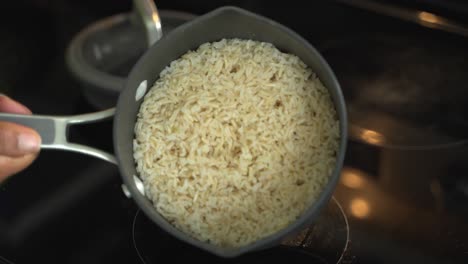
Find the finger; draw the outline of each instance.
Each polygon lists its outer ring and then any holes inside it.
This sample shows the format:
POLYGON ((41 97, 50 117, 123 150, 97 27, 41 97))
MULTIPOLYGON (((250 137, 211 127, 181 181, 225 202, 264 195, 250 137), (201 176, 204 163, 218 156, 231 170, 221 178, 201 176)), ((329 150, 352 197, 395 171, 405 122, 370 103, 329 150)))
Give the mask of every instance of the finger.
POLYGON ((11 158, 13 157, 0 156, 0 182, 1 182, 7 178, 7 177, 17 173, 29 166, 35 159, 37 157, 37 153, 32 153, 34 154, 30 154, 19 157, 11 158))
POLYGON ((7 122, 0 122, 0 155, 3 156, 14 157, 18 157, 23 156, 29 154, 36 153, 40 150, 41 139, 37 132, 30 128, 16 124, 7 122))
POLYGON ((31 112, 28 108, 21 104, 6 96, 7 95, 0 94, 0 112, 14 113, 17 114, 31 114, 31 112))

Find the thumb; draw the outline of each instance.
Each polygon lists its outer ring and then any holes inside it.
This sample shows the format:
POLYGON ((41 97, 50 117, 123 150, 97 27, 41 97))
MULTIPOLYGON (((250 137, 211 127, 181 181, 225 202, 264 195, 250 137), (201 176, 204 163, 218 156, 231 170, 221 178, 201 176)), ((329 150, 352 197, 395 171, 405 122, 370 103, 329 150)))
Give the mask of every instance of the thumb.
POLYGON ((30 128, 12 123, 6 122, 0 122, 0 156, 13 157, 19 157, 24 155, 37 153, 40 149, 41 139, 37 132, 30 128))

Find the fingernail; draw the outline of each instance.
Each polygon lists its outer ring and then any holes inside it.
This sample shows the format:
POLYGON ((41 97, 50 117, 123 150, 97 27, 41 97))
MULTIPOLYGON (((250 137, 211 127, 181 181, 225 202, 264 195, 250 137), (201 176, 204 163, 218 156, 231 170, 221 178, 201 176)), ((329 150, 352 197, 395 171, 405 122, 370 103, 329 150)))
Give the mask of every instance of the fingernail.
POLYGON ((18 140, 18 147, 20 151, 27 153, 34 153, 38 151, 39 151, 41 142, 39 138, 32 134, 28 133, 23 133, 19 135, 18 140))

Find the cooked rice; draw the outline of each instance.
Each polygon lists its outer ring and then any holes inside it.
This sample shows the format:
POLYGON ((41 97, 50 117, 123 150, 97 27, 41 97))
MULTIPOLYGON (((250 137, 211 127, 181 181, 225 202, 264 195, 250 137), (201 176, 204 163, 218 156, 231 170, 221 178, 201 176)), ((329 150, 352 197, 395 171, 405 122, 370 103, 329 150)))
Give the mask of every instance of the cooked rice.
POLYGON ((196 51, 188 52, 161 72, 160 77, 145 97, 140 109, 135 129, 134 156, 139 174, 143 180, 148 198, 152 200, 156 209, 175 227, 199 240, 225 247, 237 247, 246 245, 279 231, 294 221, 317 199, 334 169, 339 140, 339 127, 336 112, 328 91, 316 76, 298 57, 280 52, 272 44, 240 39, 224 39, 218 42, 202 44, 196 51))

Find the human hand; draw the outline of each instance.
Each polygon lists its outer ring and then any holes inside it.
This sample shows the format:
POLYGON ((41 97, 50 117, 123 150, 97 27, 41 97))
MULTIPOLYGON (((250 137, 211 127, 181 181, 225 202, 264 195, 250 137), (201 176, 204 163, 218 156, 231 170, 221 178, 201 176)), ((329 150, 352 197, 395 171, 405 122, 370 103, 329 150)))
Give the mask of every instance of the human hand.
MULTIPOLYGON (((13 123, 0 121, 0 183, 8 177, 28 167, 35 159, 40 149, 41 139, 37 132, 30 128, 13 123)), ((27 108, 19 103, 4 95, 0 94, 0 112, 19 114, 25 114, 30 115, 31 111, 27 108)))

